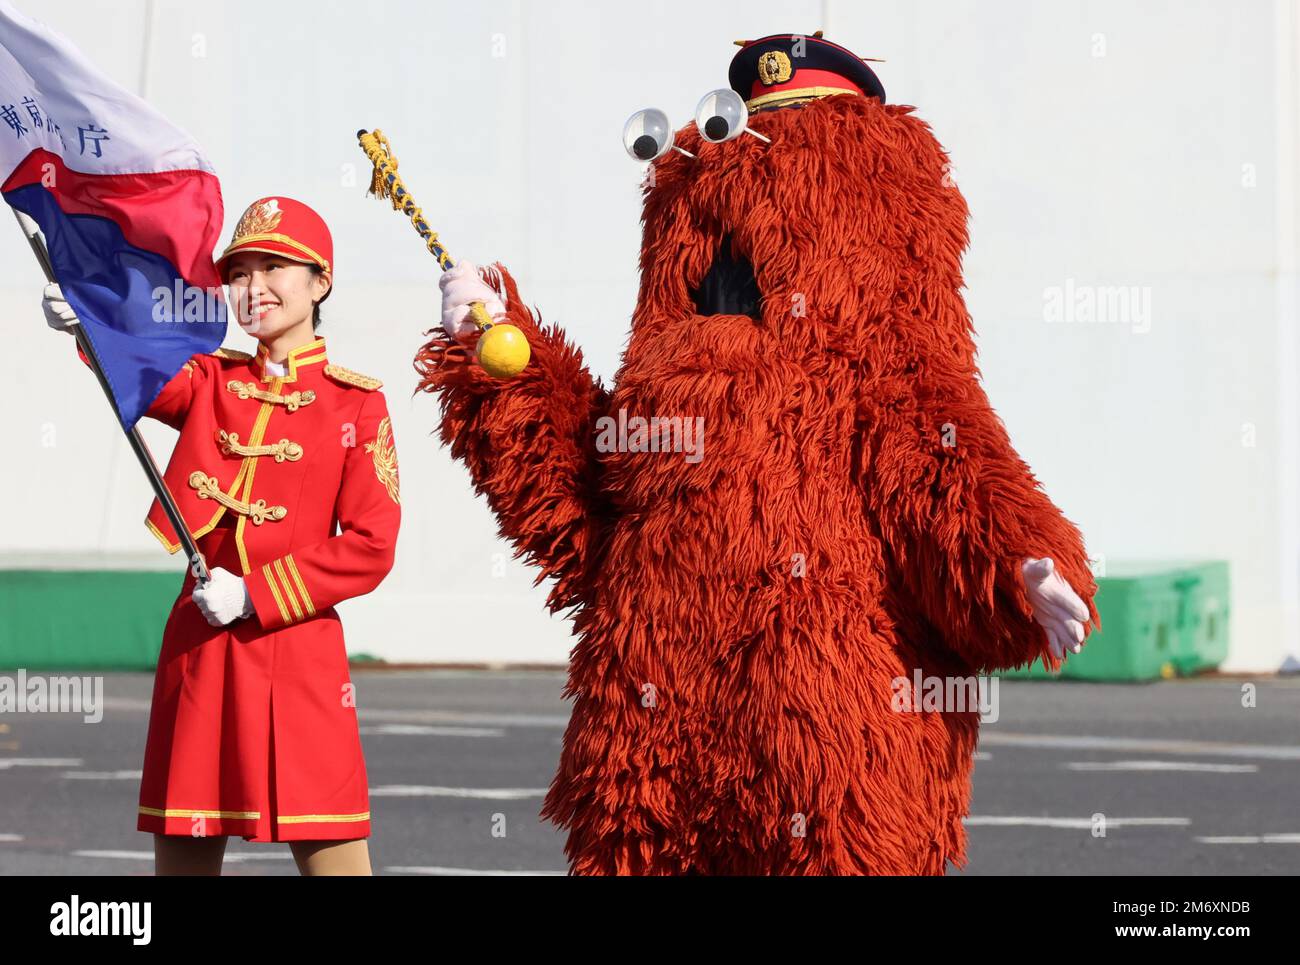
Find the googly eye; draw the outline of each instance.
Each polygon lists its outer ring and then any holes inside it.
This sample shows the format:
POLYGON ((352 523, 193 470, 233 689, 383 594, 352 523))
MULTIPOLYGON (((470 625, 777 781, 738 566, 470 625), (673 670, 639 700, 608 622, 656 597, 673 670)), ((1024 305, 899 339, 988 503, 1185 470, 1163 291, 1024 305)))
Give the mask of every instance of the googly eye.
POLYGON ((658 109, 648 108, 634 113, 625 124, 623 134, 625 149, 633 159, 645 162, 652 161, 664 155, 673 147, 673 133, 666 114, 658 109))
POLYGON ((711 91, 701 99, 696 109, 695 116, 696 125, 705 140, 715 143, 719 143, 735 139, 746 129, 748 112, 744 102, 738 93, 729 88, 711 91))

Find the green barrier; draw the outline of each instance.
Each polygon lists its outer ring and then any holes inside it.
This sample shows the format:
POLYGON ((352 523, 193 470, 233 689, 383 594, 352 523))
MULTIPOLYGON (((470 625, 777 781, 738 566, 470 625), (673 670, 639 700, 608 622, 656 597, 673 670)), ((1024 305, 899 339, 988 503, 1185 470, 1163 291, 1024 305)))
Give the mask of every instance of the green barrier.
MULTIPOLYGON (((126 556, 25 558, 11 561, 0 559, 0 668, 154 670, 165 622, 183 582, 183 572, 148 568, 159 561, 152 553, 148 558, 126 556)), ((1192 674, 1218 666, 1228 653, 1229 578, 1226 561, 1180 563, 1112 562, 1099 582, 1096 602, 1105 629, 1091 635, 1081 654, 1070 655, 1059 675, 1049 674, 1040 664, 1000 674, 1009 679, 1074 679, 1098 681, 1137 681, 1192 674)))
POLYGON ((1000 673, 1009 679, 1073 679, 1097 681, 1139 681, 1190 675, 1215 668, 1226 659, 1229 643, 1229 573, 1227 561, 1165 562, 1112 562, 1098 581, 1096 604, 1104 629, 1091 634, 1081 653, 1070 654, 1059 674, 1049 674, 1038 661, 1029 667, 1000 673))
POLYGON ((61 669, 154 670, 157 662, 165 622, 183 583, 184 571, 150 569, 147 563, 157 565, 154 553, 147 562, 135 556, 30 557, 0 561, 0 669, 56 670, 61 669))

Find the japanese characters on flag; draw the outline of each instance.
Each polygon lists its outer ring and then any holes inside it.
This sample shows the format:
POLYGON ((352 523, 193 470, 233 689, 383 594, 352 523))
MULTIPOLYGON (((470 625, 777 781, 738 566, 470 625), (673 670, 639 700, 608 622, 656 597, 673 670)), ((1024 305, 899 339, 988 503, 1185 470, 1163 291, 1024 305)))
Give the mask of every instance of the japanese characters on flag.
POLYGON ((44 234, 57 278, 101 361, 121 423, 129 430, 191 355, 214 351, 226 336, 226 311, 212 257, 223 223, 221 189, 213 167, 193 139, 145 102, 108 78, 66 39, 0 0, 0 192, 8 204, 35 219, 44 234))

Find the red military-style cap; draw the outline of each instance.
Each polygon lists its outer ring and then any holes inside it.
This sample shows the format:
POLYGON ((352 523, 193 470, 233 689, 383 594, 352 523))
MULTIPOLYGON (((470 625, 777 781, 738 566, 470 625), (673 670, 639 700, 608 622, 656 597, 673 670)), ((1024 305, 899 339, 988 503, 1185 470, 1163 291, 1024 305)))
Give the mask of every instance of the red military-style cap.
POLYGON ((328 274, 333 272, 332 237, 323 219, 307 204, 282 196, 273 196, 260 199, 248 207, 239 221, 231 241, 215 264, 223 282, 227 281, 227 268, 230 257, 241 251, 255 251, 275 254, 304 264, 315 264, 328 274))
POLYGON ((745 101, 751 113, 757 110, 796 105, 819 97, 848 93, 875 97, 885 104, 885 91, 879 79, 860 57, 843 47, 822 38, 820 30, 812 35, 786 34, 772 35, 755 40, 735 41, 742 48, 732 60, 729 70, 729 84, 745 101))

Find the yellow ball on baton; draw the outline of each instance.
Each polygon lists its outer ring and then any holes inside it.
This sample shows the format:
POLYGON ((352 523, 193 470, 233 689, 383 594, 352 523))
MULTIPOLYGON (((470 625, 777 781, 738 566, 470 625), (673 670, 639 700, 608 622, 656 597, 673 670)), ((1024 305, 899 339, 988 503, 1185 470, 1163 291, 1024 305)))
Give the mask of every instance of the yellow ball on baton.
POLYGON ((475 347, 475 357, 483 369, 491 376, 501 379, 510 379, 526 368, 531 356, 530 346, 522 331, 514 325, 503 323, 485 327, 475 347))

